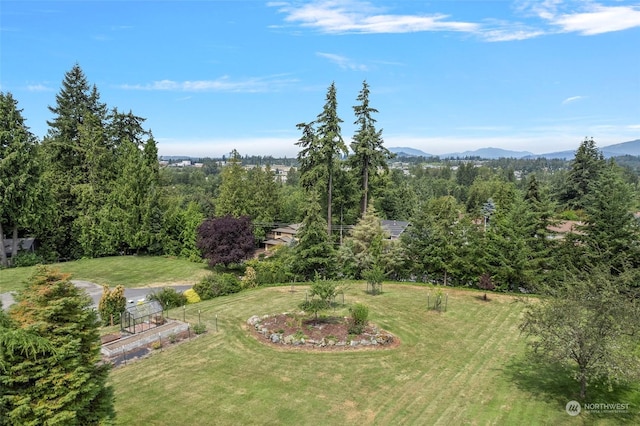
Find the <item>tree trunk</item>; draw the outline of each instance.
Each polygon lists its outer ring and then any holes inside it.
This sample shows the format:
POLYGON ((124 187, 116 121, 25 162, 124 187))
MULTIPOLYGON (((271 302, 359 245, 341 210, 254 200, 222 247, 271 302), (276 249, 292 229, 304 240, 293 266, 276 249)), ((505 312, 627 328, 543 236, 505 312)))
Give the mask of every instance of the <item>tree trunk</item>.
POLYGON ((16 224, 13 229, 12 236, 12 255, 11 262, 9 263, 13 264, 18 253, 18 228, 16 224))
POLYGON ((332 173, 330 169, 329 171, 328 191, 327 212, 327 226, 328 234, 329 238, 331 238, 332 230, 332 173))
POLYGON ((2 223, 0 223, 0 266, 6 267, 8 266, 7 257, 5 250, 4 237, 4 233, 2 225, 2 223))
POLYGON ((586 398, 586 394, 587 378, 585 373, 581 367, 580 376, 580 383, 581 387, 580 392, 580 397, 582 401, 586 398))
POLYGON ((363 178, 363 196, 361 210, 361 214, 363 218, 367 210, 368 205, 368 169, 365 167, 363 178))

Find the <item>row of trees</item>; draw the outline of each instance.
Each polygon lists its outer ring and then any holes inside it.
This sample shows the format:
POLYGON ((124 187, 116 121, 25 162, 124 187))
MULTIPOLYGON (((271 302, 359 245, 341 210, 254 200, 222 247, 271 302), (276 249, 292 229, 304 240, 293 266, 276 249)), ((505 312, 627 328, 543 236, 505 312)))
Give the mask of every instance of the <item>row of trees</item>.
MULTIPOLYGON (((48 107, 53 115, 47 134, 41 142, 29 132, 16 101, 11 94, 0 94, 0 238, 9 235, 13 242, 12 253, 16 254, 19 234, 37 237, 41 255, 48 260, 71 259, 137 252, 197 256, 193 235, 198 224, 204 218, 201 211, 186 205, 176 205, 171 197, 163 193, 160 183, 157 146, 151 132, 143 128, 144 119, 130 112, 124 113, 115 108, 109 110, 101 101, 97 87, 90 85, 80 67, 76 64, 65 76, 54 106, 48 107), (185 228, 192 235, 184 236, 185 228)), ((0 244, 0 265, 7 266, 4 244, 0 244)))

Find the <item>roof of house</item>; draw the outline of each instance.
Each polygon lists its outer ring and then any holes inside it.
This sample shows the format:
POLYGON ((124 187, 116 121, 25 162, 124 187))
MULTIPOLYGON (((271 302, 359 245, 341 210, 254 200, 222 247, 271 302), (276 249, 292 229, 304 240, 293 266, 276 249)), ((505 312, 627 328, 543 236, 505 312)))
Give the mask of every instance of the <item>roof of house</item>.
POLYGON ((283 227, 279 227, 272 230, 271 232, 275 232, 286 233, 290 234, 295 235, 299 229, 302 225, 301 223, 296 223, 298 224, 293 224, 287 225, 283 227))
POLYGON ((405 230, 409 224, 409 221, 389 220, 381 220, 381 224, 384 229, 390 233, 390 239, 397 239, 405 230))

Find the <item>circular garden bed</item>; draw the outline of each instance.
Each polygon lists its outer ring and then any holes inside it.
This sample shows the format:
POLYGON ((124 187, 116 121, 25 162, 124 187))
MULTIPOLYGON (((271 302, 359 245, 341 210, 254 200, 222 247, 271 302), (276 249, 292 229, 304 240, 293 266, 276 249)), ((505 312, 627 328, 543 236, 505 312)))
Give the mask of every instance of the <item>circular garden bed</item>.
POLYGON ((385 331, 370 323, 363 328, 359 333, 354 333, 349 317, 329 317, 311 318, 302 313, 284 313, 275 315, 253 316, 246 321, 248 325, 261 341, 273 345, 294 348, 333 350, 361 348, 387 348, 399 345, 399 340, 390 333, 385 331))

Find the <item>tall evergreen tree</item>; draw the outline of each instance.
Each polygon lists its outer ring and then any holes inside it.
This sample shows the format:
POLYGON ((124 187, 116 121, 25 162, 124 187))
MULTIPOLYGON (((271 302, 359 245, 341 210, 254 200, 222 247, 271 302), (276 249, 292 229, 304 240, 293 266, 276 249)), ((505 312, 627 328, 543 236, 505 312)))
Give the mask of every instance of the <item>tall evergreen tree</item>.
POLYGON ((53 120, 48 121, 49 131, 42 144, 46 168, 45 175, 47 185, 54 197, 57 207, 53 225, 44 237, 46 248, 64 258, 76 258, 83 255, 78 236, 78 228, 73 222, 83 214, 79 205, 77 185, 82 185, 88 183, 89 175, 87 154, 96 148, 95 144, 107 144, 105 137, 99 141, 94 139, 104 131, 106 116, 106 105, 100 102, 100 97, 97 88, 90 86, 84 73, 77 63, 64 77, 61 90, 56 96, 56 105, 48 108, 54 115, 53 120))
POLYGON ((597 148, 593 139, 585 138, 576 151, 574 159, 571 163, 571 167, 567 175, 565 184, 559 196, 559 201, 574 209, 582 209, 585 205, 585 197, 589 194, 590 186, 598 180, 606 164, 602 152, 597 148))
POLYGON ((335 267, 335 251, 329 237, 326 232, 326 222, 320 213, 321 209, 317 193, 311 193, 306 207, 305 214, 301 227, 297 235, 298 242, 294 247, 294 252, 292 270, 297 277, 303 280, 312 280, 317 274, 324 278, 332 278, 335 267))
POLYGON ((36 157, 37 139, 30 132, 12 94, 0 92, 0 266, 8 266, 8 260, 5 251, 4 234, 10 232, 12 241, 12 255, 15 256, 18 250, 18 234, 20 230, 33 228, 33 223, 39 212, 37 202, 40 172, 37 163, 36 157))
POLYGON ((250 198, 247 186, 247 175, 246 170, 242 168, 241 158, 239 153, 234 149, 232 152, 227 164, 222 171, 221 176, 222 181, 215 202, 215 212, 218 217, 229 215, 236 218, 249 215, 249 206, 250 198))
POLYGON ((585 234, 580 237, 584 243, 585 255, 582 260, 591 265, 602 265, 601 268, 608 268, 613 276, 617 276, 628 270, 640 268, 640 248, 637 243, 640 239, 640 224, 633 214, 634 208, 634 196, 630 185, 623 181, 619 169, 614 163, 610 163, 600 174, 599 179, 591 184, 584 202, 587 219, 585 225, 580 230, 585 234))
POLYGON ((536 224, 535 217, 519 193, 504 208, 504 204, 497 203, 496 211, 491 220, 491 225, 486 229, 485 237, 484 262, 487 266, 487 270, 497 287, 503 290, 515 291, 520 288, 531 289, 535 278, 536 269, 532 261, 536 256, 533 250, 534 246, 533 242, 536 231, 536 224))
POLYGON ((95 425, 111 422, 114 417, 112 389, 107 385, 108 364, 100 364, 100 339, 98 331, 99 324, 96 312, 91 307, 91 299, 80 289, 74 286, 64 274, 45 268, 39 268, 25 289, 18 294, 18 303, 10 309, 10 316, 21 329, 47 339, 55 351, 49 351, 35 359, 19 352, 5 353, 4 361, 9 367, 5 370, 0 370, 0 385, 3 389, 0 405, 5 411, 2 416, 8 419, 8 424, 46 424, 95 425))
POLYGON ((315 187, 314 182, 321 182, 325 185, 327 200, 327 232, 330 237, 332 231, 333 189, 334 172, 339 165, 340 156, 348 153, 347 147, 342 137, 340 123, 344 122, 339 117, 337 111, 337 100, 335 83, 332 83, 327 91, 326 100, 323 110, 317 117, 315 122, 298 124, 298 128, 303 130, 303 137, 296 143, 303 148, 298 154, 303 183, 306 187, 315 187), (314 125, 318 126, 315 130, 314 125))
POLYGON ((360 103, 353 107, 356 118, 355 123, 358 127, 351 144, 351 149, 354 153, 349 159, 350 167, 358 177, 362 193, 361 202, 361 215, 364 216, 368 205, 370 181, 370 176, 376 173, 379 168, 388 171, 387 161, 395 156, 383 145, 382 130, 377 131, 375 127, 376 120, 371 116, 379 111, 369 105, 369 86, 365 80, 363 86, 357 98, 360 103))
POLYGON ((461 207, 452 195, 431 200, 412 218, 411 225, 402 236, 402 240, 406 249, 406 253, 412 261, 414 271, 417 275, 426 273, 445 283, 456 279, 455 273, 451 276, 458 257, 458 249, 463 245, 462 241, 457 239, 459 235, 455 229, 458 224, 461 211, 461 207))

